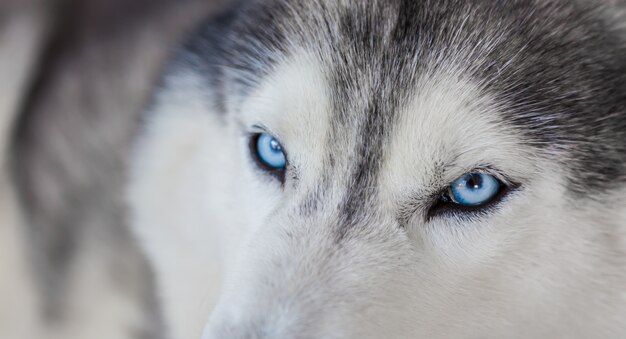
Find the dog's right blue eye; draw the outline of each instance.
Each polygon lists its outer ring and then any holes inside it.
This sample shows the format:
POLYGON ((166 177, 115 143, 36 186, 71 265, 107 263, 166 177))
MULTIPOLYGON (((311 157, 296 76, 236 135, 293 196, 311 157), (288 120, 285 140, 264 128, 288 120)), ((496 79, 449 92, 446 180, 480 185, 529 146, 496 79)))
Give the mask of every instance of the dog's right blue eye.
POLYGON ((517 189, 520 185, 512 181, 504 182, 494 175, 478 171, 473 171, 463 175, 452 182, 441 194, 428 211, 428 218, 443 214, 467 215, 475 213, 484 213, 495 207, 507 194, 517 189))
POLYGON ((502 185, 498 179, 491 175, 484 173, 467 173, 453 182, 449 189, 449 194, 452 201, 458 205, 467 206, 480 206, 488 203, 498 195, 502 185))
POLYGON ((256 153, 259 160, 265 165, 271 169, 284 169, 286 166, 286 157, 282 147, 280 143, 272 136, 266 133, 260 133, 256 139, 256 153))

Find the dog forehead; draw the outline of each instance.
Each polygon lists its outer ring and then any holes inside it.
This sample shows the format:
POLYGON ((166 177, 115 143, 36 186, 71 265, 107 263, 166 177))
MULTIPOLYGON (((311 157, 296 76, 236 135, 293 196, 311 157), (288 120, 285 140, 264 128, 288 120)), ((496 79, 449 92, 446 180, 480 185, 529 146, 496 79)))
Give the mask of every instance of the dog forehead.
POLYGON ((465 76, 463 72, 455 71, 452 63, 447 71, 424 74, 413 89, 414 93, 397 109, 395 122, 391 128, 392 132, 384 143, 379 186, 392 203, 386 208, 393 210, 398 201, 404 201, 418 198, 422 199, 436 193, 463 174, 474 171, 494 170, 514 182, 525 182, 535 173, 538 153, 524 145, 523 136, 506 122, 495 99, 470 77, 465 76))
POLYGON ((280 140, 293 163, 297 163, 301 167, 313 172, 320 172, 325 151, 332 149, 327 143, 327 134, 331 127, 332 109, 332 93, 325 75, 324 66, 311 54, 307 50, 292 51, 291 56, 278 63, 275 68, 251 94, 244 99, 240 109, 240 119, 243 124, 249 126, 260 126, 280 140))
POLYGON ((405 94, 393 96, 378 92, 374 84, 355 86, 333 83, 332 68, 307 50, 299 50, 278 64, 273 72, 244 103, 241 110, 244 122, 251 125, 263 125, 276 134, 298 160, 307 162, 307 168, 316 168, 325 163, 324 153, 349 155, 354 162, 359 155, 348 151, 357 148, 380 148, 377 159, 393 169, 388 172, 403 172, 422 177, 418 182, 428 180, 424 172, 443 170, 438 165, 453 165, 466 169, 505 160, 513 155, 522 157, 517 132, 506 124, 499 111, 500 107, 482 87, 452 63, 444 70, 425 71, 412 85, 392 92, 404 92, 405 94))
MULTIPOLYGON (((319 64, 326 93, 327 112, 335 114, 325 120, 327 127, 345 131, 352 130, 362 137, 374 135, 379 140, 369 140, 362 160, 380 158, 381 150, 376 147, 397 118, 397 111, 415 95, 416 82, 426 74, 440 74, 452 65, 497 102, 501 109, 491 111, 501 115, 503 123, 523 134, 527 144, 541 152, 553 153, 570 160, 572 189, 579 192, 591 189, 601 190, 623 174, 622 137, 626 120, 623 110, 624 94, 616 89, 625 87, 624 39, 608 28, 599 11, 579 2, 559 1, 482 2, 445 0, 436 3, 395 1, 317 1, 254 1, 242 11, 226 36, 230 40, 222 49, 230 51, 222 61, 237 93, 246 94, 255 89, 297 50, 308 50, 319 64), (604 142, 590 144, 590 139, 604 142), (589 173, 604 173, 600 177, 589 173)), ((344 138, 338 145, 347 147, 349 138, 344 138)), ((352 140, 364 148, 364 141, 352 140)), ((337 138, 341 133, 330 133, 337 138)))
POLYGON ((329 74, 332 68, 307 50, 300 50, 278 64, 275 69, 243 105, 242 115, 247 125, 262 124, 279 137, 298 173, 299 186, 311 195, 304 197, 304 209, 308 210, 320 200, 331 201, 344 200, 342 208, 355 214, 366 215, 358 209, 368 205, 368 198, 376 197, 376 203, 387 203, 385 211, 396 211, 403 201, 434 193, 463 173, 479 166, 492 165, 513 174, 529 174, 533 169, 520 163, 525 155, 514 133, 501 122, 497 107, 479 85, 452 64, 444 72, 439 70, 423 73, 414 84, 403 89, 407 94, 400 96, 382 95, 372 86, 361 85, 340 89, 329 74), (336 95, 343 90, 344 97, 336 95))

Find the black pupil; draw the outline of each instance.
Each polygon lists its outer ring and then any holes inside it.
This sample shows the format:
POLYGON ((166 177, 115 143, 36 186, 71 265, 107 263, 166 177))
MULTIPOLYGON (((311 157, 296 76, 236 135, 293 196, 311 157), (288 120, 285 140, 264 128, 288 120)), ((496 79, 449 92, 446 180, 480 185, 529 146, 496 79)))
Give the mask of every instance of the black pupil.
POLYGON ((469 189, 473 190, 477 190, 481 188, 482 184, 482 178, 480 175, 476 174, 471 174, 468 179, 466 183, 466 185, 469 189))

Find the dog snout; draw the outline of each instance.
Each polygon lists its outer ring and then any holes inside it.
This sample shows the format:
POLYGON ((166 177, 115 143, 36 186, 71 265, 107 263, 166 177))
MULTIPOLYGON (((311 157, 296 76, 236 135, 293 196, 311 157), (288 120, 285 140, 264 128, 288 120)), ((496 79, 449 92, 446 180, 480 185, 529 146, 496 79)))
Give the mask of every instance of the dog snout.
POLYGON ((247 309, 237 311, 248 313, 246 316, 238 316, 227 313, 230 315, 225 315, 218 310, 211 318, 203 334, 202 339, 268 339, 291 338, 309 338, 306 336, 307 330, 303 327, 306 322, 299 318, 297 311, 286 309, 260 311, 246 308, 247 309))
POLYGON ((209 327, 205 331, 201 339, 221 339, 225 338, 236 339, 259 339, 272 338, 258 329, 242 324, 238 325, 234 324, 220 324, 220 325, 209 327))

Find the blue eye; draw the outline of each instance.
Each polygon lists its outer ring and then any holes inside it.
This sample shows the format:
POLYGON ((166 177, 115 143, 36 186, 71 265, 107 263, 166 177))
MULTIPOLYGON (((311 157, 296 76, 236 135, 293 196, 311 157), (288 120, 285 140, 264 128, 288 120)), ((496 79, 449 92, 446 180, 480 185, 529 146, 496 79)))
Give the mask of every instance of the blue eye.
POLYGON ((501 189, 502 184, 498 179, 491 175, 483 173, 468 173, 459 178, 452 183, 449 188, 449 197, 456 204, 464 206, 480 206, 488 203, 491 201, 497 196, 501 189))
POLYGON ((270 135, 266 133, 261 133, 256 139, 256 153, 260 161, 265 165, 272 169, 284 169, 286 165, 286 157, 279 142, 275 138, 270 135))

